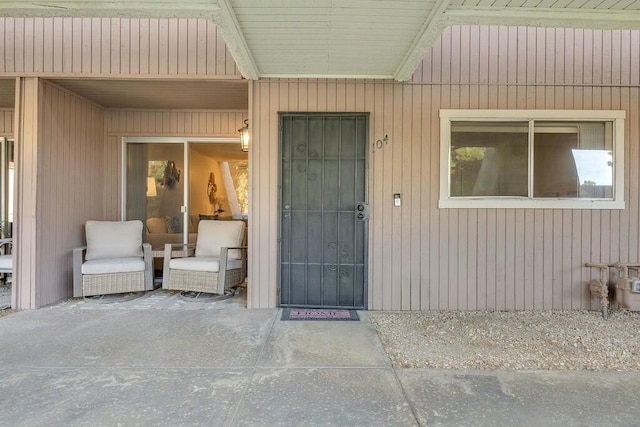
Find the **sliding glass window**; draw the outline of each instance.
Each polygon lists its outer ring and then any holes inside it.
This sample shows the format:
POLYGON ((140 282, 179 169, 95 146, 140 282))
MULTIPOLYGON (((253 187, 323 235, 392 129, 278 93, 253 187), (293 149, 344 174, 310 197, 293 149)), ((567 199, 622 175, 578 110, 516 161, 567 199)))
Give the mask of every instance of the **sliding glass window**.
POLYGON ((440 208, 488 208, 492 207, 624 209, 623 191, 624 111, 525 111, 441 110, 442 182, 440 208))

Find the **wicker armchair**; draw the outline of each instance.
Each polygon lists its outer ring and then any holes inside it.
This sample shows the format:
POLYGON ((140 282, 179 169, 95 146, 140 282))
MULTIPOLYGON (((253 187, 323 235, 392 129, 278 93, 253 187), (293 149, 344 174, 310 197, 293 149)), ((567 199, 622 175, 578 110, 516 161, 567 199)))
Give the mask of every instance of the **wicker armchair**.
POLYGON ((7 275, 13 273, 13 263, 12 246, 13 238, 6 238, 4 239, 0 239, 0 273, 3 277, 1 282, 6 283, 6 279, 7 275))
POLYGON ((202 292, 223 295, 230 292, 235 287, 243 282, 246 274, 246 267, 245 225, 244 221, 229 221, 203 220, 199 222, 195 256, 183 258, 171 258, 172 248, 170 244, 165 245, 165 251, 163 275, 163 289, 202 292))
POLYGON ((153 277, 151 245, 147 243, 142 244, 142 235, 143 225, 141 221, 87 221, 85 226, 87 245, 73 250, 73 297, 145 291, 153 289, 153 277))

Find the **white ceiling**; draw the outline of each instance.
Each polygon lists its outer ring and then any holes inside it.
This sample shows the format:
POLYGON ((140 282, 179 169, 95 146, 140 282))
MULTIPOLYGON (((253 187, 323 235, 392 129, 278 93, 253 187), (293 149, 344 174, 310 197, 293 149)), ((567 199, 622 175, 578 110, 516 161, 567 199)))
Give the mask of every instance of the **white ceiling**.
POLYGON ((242 74, 249 79, 265 77, 349 77, 409 79, 417 65, 446 26, 456 24, 489 24, 611 29, 640 29, 640 0, 183 0, 179 2, 167 0, 142 0, 118 1, 84 0, 31 1, 0 0, 0 16, 70 16, 191 17, 210 19, 218 25, 242 74))

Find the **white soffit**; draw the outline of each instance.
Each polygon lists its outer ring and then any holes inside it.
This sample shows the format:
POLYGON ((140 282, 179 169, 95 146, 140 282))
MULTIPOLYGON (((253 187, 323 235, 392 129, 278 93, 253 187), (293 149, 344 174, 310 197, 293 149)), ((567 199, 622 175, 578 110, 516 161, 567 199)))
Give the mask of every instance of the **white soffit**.
POLYGON ((112 1, 93 0, 23 1, 0 0, 0 16, 71 16, 102 17, 116 16, 165 18, 176 17, 206 18, 214 21, 220 29, 241 73, 250 80, 265 77, 296 77, 393 78, 402 81, 410 79, 416 67, 446 26, 460 24, 529 26, 598 29, 640 29, 640 0, 181 0, 148 0, 112 1))
POLYGON ((437 1, 406 0, 230 0, 238 22, 261 76, 268 77, 358 77, 393 78, 394 74, 437 1))

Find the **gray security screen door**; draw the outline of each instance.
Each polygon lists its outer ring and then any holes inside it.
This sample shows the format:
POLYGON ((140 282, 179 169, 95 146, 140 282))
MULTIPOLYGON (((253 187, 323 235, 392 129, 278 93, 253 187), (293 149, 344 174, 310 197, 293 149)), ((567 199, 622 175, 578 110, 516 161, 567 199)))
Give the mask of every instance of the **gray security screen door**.
POLYGON ((282 306, 339 308, 366 308, 366 277, 368 209, 367 202, 367 142, 368 114, 298 114, 280 113, 280 150, 281 162, 280 179, 279 280, 280 302, 282 306))

